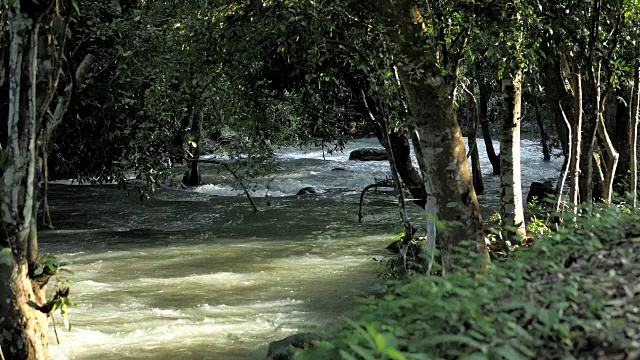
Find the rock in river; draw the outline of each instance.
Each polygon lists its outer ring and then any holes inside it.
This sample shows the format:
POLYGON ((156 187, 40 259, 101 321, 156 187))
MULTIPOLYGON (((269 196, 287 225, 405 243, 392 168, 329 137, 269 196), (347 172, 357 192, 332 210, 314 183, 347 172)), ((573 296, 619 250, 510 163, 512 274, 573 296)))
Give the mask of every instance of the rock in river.
POLYGON ((311 194, 319 193, 321 192, 320 190, 316 188, 311 186, 312 187, 305 187, 298 191, 296 195, 300 195, 311 194))
POLYGON ((377 148, 361 148, 352 151, 349 156, 349 160, 368 161, 382 161, 387 160, 387 155, 385 150, 377 148))
POLYGON ((542 202, 546 198, 551 198, 555 196, 555 189, 551 181, 547 181, 543 182, 532 182, 527 196, 526 203, 530 203, 536 196, 538 203, 542 202))
POLYGON ((322 339, 319 335, 311 333, 298 333, 290 336, 284 339, 270 343, 266 360, 290 360, 294 359, 295 349, 303 349, 314 348, 322 339))

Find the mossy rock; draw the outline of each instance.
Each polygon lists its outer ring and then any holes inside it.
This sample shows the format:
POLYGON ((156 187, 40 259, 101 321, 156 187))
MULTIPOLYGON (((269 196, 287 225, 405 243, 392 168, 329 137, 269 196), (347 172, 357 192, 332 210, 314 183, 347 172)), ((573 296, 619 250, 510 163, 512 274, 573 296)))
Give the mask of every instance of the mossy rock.
POLYGON ((291 360, 295 359, 295 353, 296 349, 310 349, 315 348, 318 343, 323 340, 319 335, 312 333, 298 333, 290 336, 284 339, 270 343, 266 360, 291 360))
POLYGON ((385 149, 375 148, 362 148, 354 150, 350 153, 349 160, 366 161, 383 161, 387 160, 387 155, 385 149))

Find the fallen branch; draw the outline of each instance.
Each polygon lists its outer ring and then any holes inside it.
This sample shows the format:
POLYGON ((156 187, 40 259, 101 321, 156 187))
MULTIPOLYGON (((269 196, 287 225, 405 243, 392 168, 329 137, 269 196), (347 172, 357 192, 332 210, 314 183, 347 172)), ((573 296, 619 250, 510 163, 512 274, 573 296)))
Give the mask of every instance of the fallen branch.
POLYGON ((188 162, 194 162, 207 163, 219 165, 223 166, 239 183, 241 186, 252 207, 254 212, 259 212, 247 188, 242 181, 235 171, 232 170, 229 165, 224 162, 217 160, 211 160, 191 159, 187 159, 188 162))
POLYGON ((377 188, 381 187, 388 188, 395 188, 395 185, 389 182, 391 181, 388 180, 382 180, 370 185, 366 186, 361 193, 359 207, 359 212, 358 216, 359 218, 358 222, 362 224, 364 216, 363 213, 363 209, 364 197, 367 191, 373 188, 377 189, 377 188))

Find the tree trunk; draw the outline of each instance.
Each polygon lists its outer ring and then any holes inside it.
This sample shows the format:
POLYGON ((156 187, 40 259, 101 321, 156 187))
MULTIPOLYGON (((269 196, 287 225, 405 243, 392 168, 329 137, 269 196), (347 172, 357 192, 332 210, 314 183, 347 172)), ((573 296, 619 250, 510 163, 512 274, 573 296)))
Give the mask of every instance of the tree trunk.
POLYGON ((502 79, 503 115, 503 120, 500 138, 501 199, 501 211, 503 226, 503 240, 511 240, 513 235, 523 238, 526 234, 524 218, 521 182, 520 151, 520 132, 521 110, 522 80, 522 72, 518 69, 511 77, 502 79))
POLYGON ((629 154, 630 182, 630 191, 632 198, 632 206, 636 208, 637 202, 637 147, 638 123, 640 120, 640 57, 635 62, 633 70, 633 82, 629 120, 629 154))
POLYGON ((539 97, 535 96, 533 98, 535 115, 537 124, 540 132, 542 149, 543 151, 543 161, 551 161, 551 154, 548 145, 547 136, 541 116, 539 101, 539 97))
POLYGON ((487 152, 488 158, 492 166, 494 175, 500 175, 500 160, 494 149, 491 136, 490 123, 488 117, 488 103, 490 95, 491 94, 488 86, 484 85, 480 81, 479 88, 480 93, 479 96, 479 115, 485 147, 487 152))
POLYGON ((562 112, 563 117, 567 136, 567 147, 560 176, 556 187, 556 200, 554 208, 559 213, 563 211, 562 206, 562 197, 564 193, 564 189, 565 185, 569 172, 570 163, 572 150, 572 134, 571 125, 565 115, 564 117, 564 112, 562 112))
POLYGON ((468 137, 468 145, 470 150, 471 160, 471 168, 474 188, 477 195, 484 193, 484 186, 481 169, 477 144, 477 139, 479 122, 479 106, 475 96, 475 88, 472 81, 468 89, 464 89, 471 100, 471 114, 472 130, 468 137))
POLYGON ((594 199, 593 192, 594 188, 593 175, 593 156, 595 145, 597 131, 602 113, 602 102, 601 75, 602 55, 598 48, 600 43, 600 26, 603 0, 593 0, 593 7, 589 9, 585 8, 585 11, 590 13, 591 21, 588 37, 588 58, 584 66, 587 73, 588 84, 586 93, 588 106, 586 111, 587 115, 582 134, 584 137, 582 144, 582 172, 580 176, 580 191, 582 195, 582 201, 587 203, 587 210, 590 215, 592 212, 594 199))
POLYGON ((619 154, 616 150, 608 134, 602 113, 600 113, 599 122, 598 133, 602 141, 607 155, 606 158, 606 172, 604 177, 603 188, 604 191, 602 195, 604 200, 607 204, 611 204, 613 192, 613 184, 619 159, 619 154))
MULTIPOLYGON (((562 77, 562 72, 560 62, 557 57, 549 56, 545 62, 543 67, 544 77, 544 87, 552 112, 556 130, 563 152, 566 157, 570 156, 568 149, 568 141, 567 130, 563 112, 564 110, 566 116, 570 123, 574 124, 573 107, 573 102, 570 94, 565 87, 565 83, 562 77)), ((553 51, 551 48, 547 50, 553 51)))
MULTIPOLYGON (((1 197, 2 234, 0 238, 0 316, 0 342, 5 359, 47 359, 47 316, 31 305, 41 306, 45 304, 44 287, 38 286, 32 277, 33 264, 28 261, 36 257, 37 251, 34 247, 36 236, 34 209, 37 194, 35 190, 36 180, 38 126, 37 122, 38 106, 36 100, 38 31, 40 26, 28 15, 20 13, 18 5, 14 3, 8 9, 10 35, 9 106, 7 133, 7 148, 4 154, 5 162, 3 178, 3 186, 0 191, 1 197)), ((41 4, 45 10, 50 4, 41 4)))
MULTIPOLYGON (((572 205, 575 213, 579 204, 580 182, 579 184, 581 158, 583 157, 582 148, 582 117, 583 112, 582 91, 582 87, 581 76, 574 65, 572 67, 570 76, 573 92, 573 104, 568 108, 572 109, 573 118, 569 120, 572 124, 571 134, 573 134, 572 139, 569 169, 570 180, 569 191, 569 200, 572 205)), ((562 100, 559 104, 564 117, 566 117, 564 106, 562 106, 562 100)))
MULTIPOLYGON (((196 114, 193 114, 192 119, 191 135, 192 141, 191 145, 189 147, 191 150, 191 158, 197 160, 200 156, 202 127, 204 115, 204 109, 198 109, 196 114)), ((186 165, 186 170, 182 182, 188 186, 198 186, 201 182, 201 177, 199 171, 199 161, 189 161, 186 165)))
MULTIPOLYGON (((477 144, 473 144, 473 149, 471 152, 471 163, 473 178, 473 184, 476 194, 479 195, 483 194, 485 189, 482 174, 477 144)), ((478 142, 475 139, 474 142, 478 142)))
POLYGON ((374 132, 378 140, 388 153, 391 161, 391 155, 395 161, 395 166, 400 178, 411 194, 414 198, 413 202, 420 207, 424 208, 426 204, 426 193, 422 177, 419 172, 414 166, 411 159, 411 150, 408 139, 402 134, 396 131, 390 131, 387 135, 385 131, 387 119, 383 119, 384 115, 380 108, 380 99, 363 94, 363 102, 368 112, 373 124, 374 132))
POLYGON ((628 91, 622 91, 622 89, 617 92, 615 99, 615 103, 612 108, 614 113, 615 125, 613 135, 616 144, 619 148, 624 150, 620 151, 619 158, 619 165, 617 169, 617 175, 620 179, 624 179, 628 177, 630 169, 630 157, 633 153, 625 150, 630 150, 631 134, 628 132, 632 130, 629 117, 631 112, 631 107, 633 100, 630 96, 628 98, 628 103, 622 100, 617 100, 622 98, 627 99, 627 96, 632 94, 632 89, 625 89, 628 91))
MULTIPOLYGON (((428 220, 428 233, 436 221, 442 221, 447 225, 440 238, 441 259, 444 272, 453 269, 452 251, 463 241, 470 241, 470 250, 482 253, 488 259, 479 208, 472 182, 463 139, 455 114, 454 103, 459 65, 457 60, 449 57, 449 62, 441 63, 436 50, 428 46, 424 48, 424 21, 420 12, 413 1, 407 0, 386 2, 386 10, 400 27, 399 37, 397 41, 401 52, 411 64, 424 70, 424 75, 409 74, 401 65, 398 70, 399 76, 406 95, 417 144, 419 148, 416 152, 423 174, 427 195, 427 214, 430 215, 430 210, 435 209, 436 217, 428 220), (444 76, 443 69, 450 75, 444 76)), ((436 239, 428 238, 428 244, 436 239)), ((448 26, 444 23, 433 26, 448 26)))
POLYGON ((423 163, 427 168, 423 172, 431 181, 431 193, 437 205, 437 220, 445 222, 448 226, 441 239, 441 255, 445 268, 450 269, 452 264, 450 256, 451 250, 464 240, 474 242, 477 248, 473 251, 486 252, 479 208, 473 185, 460 128, 455 117, 454 102, 454 87, 443 83, 439 85, 429 84, 418 86, 411 84, 408 78, 403 77, 403 85, 407 94, 423 157, 423 163))
POLYGON ((594 184, 593 179, 594 173, 593 158, 592 154, 594 153, 596 140, 596 136, 599 125, 599 120, 601 115, 600 106, 601 95, 600 88, 600 73, 590 72, 588 79, 588 107, 586 112, 588 115, 587 120, 584 124, 582 133, 583 137, 582 144, 582 159, 580 167, 581 171, 579 179, 580 192, 582 201, 587 203, 587 210, 591 214, 594 198, 594 184))

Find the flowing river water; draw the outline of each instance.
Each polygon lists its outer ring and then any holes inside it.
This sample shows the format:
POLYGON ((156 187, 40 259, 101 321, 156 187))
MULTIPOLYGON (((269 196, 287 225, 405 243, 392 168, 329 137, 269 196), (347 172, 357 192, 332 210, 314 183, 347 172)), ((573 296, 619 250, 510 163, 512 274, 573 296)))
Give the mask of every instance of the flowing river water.
MULTIPOLYGON (((52 359, 264 359, 267 343, 297 332, 325 328, 344 319, 360 297, 370 294, 382 283, 376 276, 376 262, 399 229, 396 199, 390 192, 374 192, 367 196, 364 224, 357 223, 360 190, 375 180, 389 176, 388 163, 348 161, 349 151, 362 147, 380 147, 374 139, 360 139, 349 144, 344 152, 328 155, 317 149, 284 149, 276 152, 276 166, 269 186, 257 185, 253 198, 260 211, 255 213, 231 176, 212 165, 202 166, 203 180, 210 184, 191 190, 162 186, 143 204, 114 185, 86 186, 56 184, 50 188, 50 204, 55 229, 40 232, 41 251, 71 262, 71 298, 79 304, 68 311, 72 331, 64 330, 57 314, 58 345, 51 325, 50 347, 52 359), (314 185, 321 193, 295 196, 299 189, 314 185)), ((545 164, 538 146, 532 141, 522 140, 523 188, 525 192, 530 182, 556 176, 561 166, 561 158, 545 164)), ((493 176, 481 140, 479 146, 487 193, 479 198, 485 214, 498 204, 498 178, 493 176)), ((420 212, 412 210, 413 222, 422 222, 420 212)))

